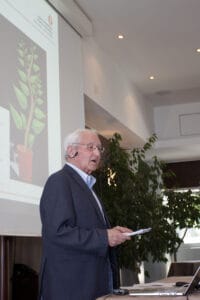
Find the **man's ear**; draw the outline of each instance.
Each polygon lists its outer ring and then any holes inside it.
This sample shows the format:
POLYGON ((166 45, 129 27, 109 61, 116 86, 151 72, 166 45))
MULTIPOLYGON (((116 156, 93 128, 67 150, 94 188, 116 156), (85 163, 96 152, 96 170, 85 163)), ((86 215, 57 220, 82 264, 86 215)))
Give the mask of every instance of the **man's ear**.
POLYGON ((75 147, 71 145, 70 144, 66 150, 66 157, 69 158, 73 158, 76 151, 75 147))

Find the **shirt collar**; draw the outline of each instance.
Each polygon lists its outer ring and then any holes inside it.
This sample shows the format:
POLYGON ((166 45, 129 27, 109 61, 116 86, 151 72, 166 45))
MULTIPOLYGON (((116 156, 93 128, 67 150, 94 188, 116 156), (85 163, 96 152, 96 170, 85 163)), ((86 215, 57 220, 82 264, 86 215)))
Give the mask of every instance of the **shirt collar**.
POLYGON ((89 175, 74 165, 70 163, 67 162, 66 164, 73 168, 81 177, 90 189, 92 189, 93 185, 96 183, 96 179, 93 175, 89 175))

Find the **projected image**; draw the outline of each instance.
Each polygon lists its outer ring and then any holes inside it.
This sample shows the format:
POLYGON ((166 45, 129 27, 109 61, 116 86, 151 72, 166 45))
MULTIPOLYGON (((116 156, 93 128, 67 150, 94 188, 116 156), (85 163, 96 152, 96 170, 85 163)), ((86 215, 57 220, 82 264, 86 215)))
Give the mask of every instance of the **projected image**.
POLYGON ((42 186, 48 174, 48 157, 47 112, 47 89, 46 52, 7 20, 2 16, 0 16, 1 29, 0 38, 1 42, 0 55, 1 66, 4 66, 1 72, 0 79, 1 83, 0 94, 0 105, 3 107, 4 111, 8 110, 9 120, 8 129, 10 147, 8 156, 10 161, 10 179, 17 180, 42 186))
POLYGON ((18 76, 18 82, 13 85, 15 95, 16 103, 9 103, 10 112, 15 126, 12 131, 12 140, 14 148, 14 155, 17 159, 11 162, 13 169, 21 180, 32 182, 34 146, 37 136, 42 133, 45 127, 46 112, 45 110, 43 94, 43 88, 38 57, 38 48, 34 45, 30 45, 23 40, 19 42, 17 50, 17 59, 19 62, 19 66, 17 70, 18 76), (23 140, 20 139, 16 140, 16 129, 23 133, 23 140))

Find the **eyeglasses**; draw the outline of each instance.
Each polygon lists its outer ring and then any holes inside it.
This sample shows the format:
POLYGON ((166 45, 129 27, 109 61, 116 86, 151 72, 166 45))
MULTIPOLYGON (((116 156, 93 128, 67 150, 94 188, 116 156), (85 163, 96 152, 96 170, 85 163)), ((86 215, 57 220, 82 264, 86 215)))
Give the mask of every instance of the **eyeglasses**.
POLYGON ((105 150, 103 146, 99 145, 95 145, 91 143, 86 144, 82 143, 72 143, 75 144, 85 146, 89 152, 92 152, 97 149, 102 155, 104 151, 105 150))

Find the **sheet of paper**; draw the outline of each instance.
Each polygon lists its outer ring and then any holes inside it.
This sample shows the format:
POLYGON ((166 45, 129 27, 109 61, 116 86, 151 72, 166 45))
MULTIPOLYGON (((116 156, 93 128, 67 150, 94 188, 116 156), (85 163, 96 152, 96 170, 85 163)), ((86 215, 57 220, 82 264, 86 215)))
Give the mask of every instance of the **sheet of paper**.
POLYGON ((140 229, 136 231, 130 232, 126 232, 123 234, 129 236, 140 235, 146 233, 152 230, 150 229, 152 228, 147 228, 143 229, 140 229))

